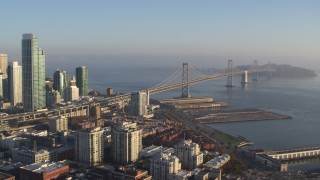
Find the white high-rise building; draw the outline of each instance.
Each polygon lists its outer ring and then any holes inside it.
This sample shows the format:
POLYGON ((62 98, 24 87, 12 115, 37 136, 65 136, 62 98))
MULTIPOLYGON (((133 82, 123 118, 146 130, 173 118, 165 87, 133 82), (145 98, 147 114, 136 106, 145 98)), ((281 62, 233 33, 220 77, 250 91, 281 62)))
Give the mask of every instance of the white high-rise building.
POLYGON ((103 163, 104 155, 104 151, 103 136, 104 130, 99 127, 95 127, 93 128, 81 130, 76 131, 75 150, 75 156, 77 161, 89 164, 89 165, 94 166, 99 165, 103 163))
POLYGON ((138 92, 133 92, 131 95, 130 108, 130 112, 132 115, 141 116, 147 115, 147 106, 149 103, 149 98, 147 92, 144 92, 140 91, 138 92))
POLYGON ((18 65, 18 63, 19 62, 15 61, 9 66, 9 75, 10 93, 10 101, 12 106, 22 105, 23 98, 22 95, 22 66, 18 65))
POLYGON ((201 164, 203 163, 203 154, 200 150, 200 148, 198 144, 194 143, 190 140, 183 140, 174 146, 175 151, 175 155, 179 158, 183 169, 192 170, 196 168, 201 164))
POLYGON ((59 116, 59 117, 51 119, 50 118, 49 125, 49 130, 52 132, 56 132, 67 131, 68 129, 68 118, 64 116, 59 116))
POLYGON ((8 62, 8 58, 7 54, 2 54, 1 52, 0 57, 0 72, 7 74, 8 62))
POLYGON ((66 92, 65 101, 72 101, 79 100, 79 89, 76 85, 76 80, 74 76, 73 77, 70 81, 69 87, 66 90, 66 92))
POLYGON ((114 163, 125 164, 137 161, 139 157, 139 154, 142 148, 142 130, 137 128, 136 123, 128 122, 120 122, 118 123, 112 127, 112 135, 111 133, 112 141, 112 152, 114 163))
POLYGON ((0 72, 0 98, 3 98, 3 80, 2 82, 3 78, 3 76, 0 72))
POLYGON ((176 175, 181 169, 181 164, 179 161, 178 157, 177 157, 173 155, 165 154, 161 154, 161 156, 152 158, 150 160, 150 174, 152 177, 152 179, 159 180, 169 180, 173 179, 175 173, 176 175))
POLYGON ((8 58, 7 54, 0 54, 0 74, 2 75, 2 79, 1 82, 2 80, 1 84, 2 83, 1 96, 2 97, 6 100, 10 99, 9 98, 9 94, 8 89, 9 89, 8 84, 8 58))

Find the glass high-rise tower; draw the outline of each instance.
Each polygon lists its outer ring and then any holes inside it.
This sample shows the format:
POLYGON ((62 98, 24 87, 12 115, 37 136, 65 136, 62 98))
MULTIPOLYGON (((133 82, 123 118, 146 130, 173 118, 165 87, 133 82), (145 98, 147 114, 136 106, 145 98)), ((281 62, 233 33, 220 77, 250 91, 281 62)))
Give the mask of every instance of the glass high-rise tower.
POLYGON ((46 108, 46 100, 45 67, 45 55, 42 49, 38 47, 38 43, 37 38, 34 34, 23 34, 22 45, 22 57, 23 89, 23 106, 26 111, 34 111, 40 109, 46 108))
POLYGON ((85 66, 81 66, 77 68, 76 69, 76 84, 79 89, 79 95, 82 96, 87 96, 88 94, 89 89, 88 86, 88 70, 85 66))
POLYGON ((63 71, 59 69, 58 69, 54 72, 53 77, 53 89, 60 92, 61 97, 64 98, 65 98, 65 91, 68 86, 68 75, 67 71, 63 71))

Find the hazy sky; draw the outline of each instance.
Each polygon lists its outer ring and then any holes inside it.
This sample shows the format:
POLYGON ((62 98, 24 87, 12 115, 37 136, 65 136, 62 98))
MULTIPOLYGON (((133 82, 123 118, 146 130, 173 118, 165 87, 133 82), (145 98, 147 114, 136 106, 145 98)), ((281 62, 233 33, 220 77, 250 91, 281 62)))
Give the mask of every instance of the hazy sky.
POLYGON ((0 5, 1 28, 0 39, 0 52, 8 53, 10 60, 16 59, 20 61, 21 41, 22 33, 32 32, 38 36, 40 46, 45 50, 47 63, 51 67, 76 66, 80 65, 95 66, 95 61, 101 66, 111 67, 128 66, 176 66, 184 61, 189 62, 197 67, 219 64, 227 64, 227 59, 233 59, 235 64, 252 63, 254 59, 258 59, 260 64, 269 62, 280 63, 286 63, 319 69, 320 63, 320 0, 314 0, 209 0, 161 0, 157 1, 145 0, 117 0, 113 1, 101 0, 58 0, 54 1, 32 0, 1 0, 0 5))

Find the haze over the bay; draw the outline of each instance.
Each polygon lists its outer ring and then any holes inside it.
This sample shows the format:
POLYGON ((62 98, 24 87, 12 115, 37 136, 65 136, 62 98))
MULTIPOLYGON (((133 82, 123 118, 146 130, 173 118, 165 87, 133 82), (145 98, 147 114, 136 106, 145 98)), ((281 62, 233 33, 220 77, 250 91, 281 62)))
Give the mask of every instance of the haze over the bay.
POLYGON ((30 32, 37 34, 41 47, 45 50, 47 67, 51 69, 83 64, 89 67, 97 66, 106 68, 117 67, 166 67, 171 66, 176 67, 185 61, 190 63, 197 67, 226 66, 226 59, 233 59, 236 64, 252 64, 254 59, 258 59, 260 64, 271 62, 282 64, 289 64, 319 70, 320 60, 319 46, 320 38, 320 25, 319 21, 320 13, 320 1, 314 0, 282 0, 212 1, 195 1, 183 0, 171 1, 167 0, 161 1, 89 1, 79 0, 57 1, 26 1, 10 0, 1 2, 1 15, 0 51, 9 55, 9 60, 21 60, 21 34, 30 32))

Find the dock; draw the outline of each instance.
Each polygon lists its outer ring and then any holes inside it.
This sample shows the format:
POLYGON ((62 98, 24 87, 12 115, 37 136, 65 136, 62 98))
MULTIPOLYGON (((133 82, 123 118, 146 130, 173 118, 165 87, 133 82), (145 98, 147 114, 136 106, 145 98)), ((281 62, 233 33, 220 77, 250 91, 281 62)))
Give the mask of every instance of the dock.
POLYGON ((272 151, 266 152, 267 155, 275 159, 282 160, 292 160, 306 158, 312 157, 316 157, 320 156, 320 146, 315 146, 313 147, 308 147, 291 149, 281 150, 272 151))

